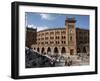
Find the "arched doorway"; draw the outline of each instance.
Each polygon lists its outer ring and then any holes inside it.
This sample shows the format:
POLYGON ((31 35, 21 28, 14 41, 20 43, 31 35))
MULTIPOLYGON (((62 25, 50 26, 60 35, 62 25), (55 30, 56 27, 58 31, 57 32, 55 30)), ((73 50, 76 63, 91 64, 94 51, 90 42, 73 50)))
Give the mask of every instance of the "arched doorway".
POLYGON ((81 52, 80 48, 77 48, 77 53, 81 53, 81 52))
POLYGON ((87 48, 83 47, 83 53, 86 53, 86 49, 87 48))
POLYGON ((47 54, 51 54, 51 49, 52 48, 48 47, 47 52, 47 54))
POLYGON ((57 47, 55 47, 54 50, 54 54, 57 55, 58 55, 59 52, 57 47))
POLYGON ((43 46, 41 52, 43 54, 45 50, 43 46))
POLYGON ((56 60, 57 60, 59 56, 59 52, 57 47, 55 47, 54 50, 54 55, 53 55, 56 60))
POLYGON ((38 46, 37 51, 38 53, 40 50, 38 46))
POLYGON ((66 51, 65 47, 62 47, 61 54, 65 54, 66 52, 66 51))
POLYGON ((74 49, 70 49, 70 55, 74 55, 74 49))

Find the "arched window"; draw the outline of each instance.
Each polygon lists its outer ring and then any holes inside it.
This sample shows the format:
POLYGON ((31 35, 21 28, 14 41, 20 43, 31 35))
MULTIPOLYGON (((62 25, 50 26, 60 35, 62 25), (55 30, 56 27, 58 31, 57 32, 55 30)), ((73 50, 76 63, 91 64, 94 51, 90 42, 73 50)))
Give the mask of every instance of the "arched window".
POLYGON ((61 53, 64 54, 66 53, 66 51, 65 47, 62 47, 61 53))
POLYGON ((83 53, 86 53, 86 49, 87 48, 83 47, 83 53))
POLYGON ((38 53, 40 50, 38 46, 37 51, 38 53))
POLYGON ((70 49, 70 55, 74 55, 74 49, 70 49))
POLYGON ((81 53, 81 52, 80 48, 77 48, 77 53, 81 53))
POLYGON ((50 54, 51 53, 51 49, 52 48, 48 47, 47 52, 47 54, 50 54))
POLYGON ((70 36, 70 41, 72 41, 72 36, 70 36))
POLYGON ((43 46, 41 52, 42 53, 44 53, 44 49, 45 50, 43 46))
POLYGON ((56 54, 60 53, 58 51, 58 48, 56 46, 54 49, 54 53, 56 54))

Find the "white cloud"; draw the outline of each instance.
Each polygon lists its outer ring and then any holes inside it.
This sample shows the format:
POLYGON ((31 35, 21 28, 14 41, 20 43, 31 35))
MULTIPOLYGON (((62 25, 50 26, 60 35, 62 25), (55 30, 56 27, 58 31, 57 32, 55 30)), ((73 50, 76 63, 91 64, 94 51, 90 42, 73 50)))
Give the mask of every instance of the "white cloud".
POLYGON ((28 25, 28 28, 36 28, 36 26, 32 24, 28 25))
POLYGON ((55 17, 49 14, 40 14, 41 18, 41 19, 50 20, 54 20, 55 18, 55 17))
POLYGON ((37 28, 37 32, 38 31, 44 30, 50 28, 46 26, 36 26, 32 24, 27 26, 29 27, 27 28, 37 28))
POLYGON ((41 27, 37 27, 37 31, 39 31, 44 30, 50 28, 46 26, 39 26, 41 27))

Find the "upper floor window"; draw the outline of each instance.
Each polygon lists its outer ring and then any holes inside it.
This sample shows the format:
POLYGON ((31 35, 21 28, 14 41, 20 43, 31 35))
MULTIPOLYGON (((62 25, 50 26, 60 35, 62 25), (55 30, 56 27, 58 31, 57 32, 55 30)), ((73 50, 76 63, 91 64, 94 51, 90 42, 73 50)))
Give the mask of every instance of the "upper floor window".
POLYGON ((41 40, 44 40, 44 38, 41 38, 41 40))
POLYGON ((67 37, 63 36, 62 35, 62 39, 65 39, 67 37))
POLYGON ((50 35, 54 34, 54 32, 50 32, 50 35))
POLYGON ((54 39, 54 37, 50 37, 50 39, 54 39))
POLYGON ((75 26, 71 25, 68 25, 69 28, 73 28, 75 26))
POLYGON ((70 41, 72 41, 72 36, 70 36, 70 41))
POLYGON ((57 35, 61 33, 58 31, 55 32, 57 35))
POLYGON ((63 34, 64 34, 67 32, 65 31, 60 32, 63 34))
POLYGON ((40 40, 40 38, 37 39, 40 40))
POLYGON ((44 35, 44 33, 41 34, 44 35))
POLYGON ((53 44, 55 42, 51 41, 50 40, 50 44, 53 44))
POLYGON ((48 44, 48 42, 45 42, 45 44, 48 44))
POLYGON ((61 37, 57 36, 56 35, 56 39, 59 39, 61 37))
POLYGON ((56 40, 56 44, 59 44, 61 42, 57 41, 56 40))
POLYGON ((50 33, 46 32, 45 35, 48 35, 50 33))
POLYGON ((41 44, 44 44, 44 42, 41 42, 41 44))
POLYGON ((47 40, 50 38, 46 37, 44 38, 47 40))
POLYGON ((66 42, 64 41, 62 41, 62 44, 66 44, 66 42))

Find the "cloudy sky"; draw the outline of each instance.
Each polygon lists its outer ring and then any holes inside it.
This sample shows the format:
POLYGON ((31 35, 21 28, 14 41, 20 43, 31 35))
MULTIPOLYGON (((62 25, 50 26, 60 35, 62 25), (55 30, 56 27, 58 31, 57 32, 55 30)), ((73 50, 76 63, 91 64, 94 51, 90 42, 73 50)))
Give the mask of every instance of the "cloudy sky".
POLYGON ((60 27, 65 27, 65 21, 66 17, 70 18, 74 17, 77 21, 76 23, 76 27, 80 28, 89 29, 89 16, 87 15, 78 15, 64 14, 57 14, 43 13, 39 13, 27 12, 25 13, 26 19, 26 25, 29 27, 37 28, 38 31, 50 28, 60 28, 58 27, 62 28, 60 27))

